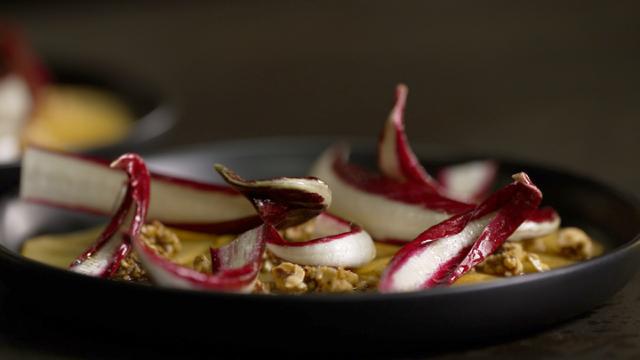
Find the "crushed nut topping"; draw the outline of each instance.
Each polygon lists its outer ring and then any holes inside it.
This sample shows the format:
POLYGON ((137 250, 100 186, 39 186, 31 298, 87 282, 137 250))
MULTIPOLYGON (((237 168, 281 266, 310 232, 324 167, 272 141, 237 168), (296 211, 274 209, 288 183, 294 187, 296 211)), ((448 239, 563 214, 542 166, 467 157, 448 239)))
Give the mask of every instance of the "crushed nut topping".
POLYGON ((302 266, 288 262, 283 262, 271 269, 271 275, 273 283, 273 290, 277 292, 297 294, 295 293, 316 292, 326 293, 349 292, 366 289, 370 281, 362 280, 359 275, 349 270, 340 267, 318 266, 302 266))
POLYGON ((193 268, 198 271, 202 273, 211 273, 212 271, 212 262, 209 254, 208 253, 204 253, 195 257, 193 261, 193 268))
POLYGON ((528 239, 523 240, 524 248, 528 251, 543 253, 553 253, 553 248, 556 244, 557 232, 546 236, 528 239))
POLYGON ((254 286, 253 293, 260 294, 270 294, 271 292, 271 288, 270 283, 266 282, 264 282, 258 279, 255 284, 254 286))
POLYGON ((268 273, 270 274, 273 268, 280 264, 282 261, 272 253, 268 250, 264 252, 263 257, 263 263, 261 271, 264 273, 268 273))
POLYGON ((271 273, 273 277, 275 288, 280 291, 288 293, 301 293, 306 292, 308 288, 306 283, 304 282, 305 278, 305 270, 299 265, 287 262, 284 262, 272 269, 271 273))
POLYGON ((593 244, 592 240, 583 230, 573 227, 568 227, 559 231, 557 241, 562 256, 575 260, 585 260, 591 258, 593 255, 593 244))
POLYGON ((316 266, 305 266, 306 274, 305 280, 310 290, 317 292, 328 292, 332 293, 341 292, 350 292, 366 286, 366 284, 360 281, 358 274, 340 267, 316 266))
POLYGON ((484 262, 476 266, 477 271, 487 274, 503 276, 512 276, 521 275, 527 272, 539 272, 549 270, 548 266, 542 262, 536 254, 529 253, 523 250, 522 243, 506 242, 493 254, 487 257, 484 262))
MULTIPOLYGON (((381 275, 394 252, 387 254, 374 260, 368 264, 353 271, 339 267, 321 266, 305 266, 283 261, 267 250, 263 256, 263 263, 259 277, 255 284, 254 293, 268 294, 275 293, 299 294, 306 293, 341 293, 371 291, 376 289, 381 275)), ((490 275, 501 276, 518 276, 526 273, 547 271, 550 267, 543 262, 536 253, 551 253, 574 260, 584 260, 593 257, 596 251, 590 237, 579 228, 564 228, 554 234, 544 237, 526 240, 522 242, 505 242, 497 251, 471 270, 490 275)), ((143 241, 161 256, 168 258, 175 256, 181 250, 181 241, 175 233, 159 222, 155 221, 144 226, 140 235, 143 241)), ((112 278, 128 281, 150 282, 148 275, 142 266, 136 253, 132 252, 123 259, 120 268, 112 278)), ((281 232, 288 241, 307 241, 313 236, 314 222, 310 221, 301 225, 289 228, 281 232)), ((193 258, 193 269, 205 273, 211 273, 211 260, 209 250, 193 258)))
POLYGON ((527 272, 541 272, 550 270, 550 266, 545 263, 540 259, 539 255, 531 253, 527 253, 527 258, 528 262, 533 270, 534 271, 527 271, 526 267, 525 270, 527 272))
MULTIPOLYGON (((181 248, 181 242, 177 235, 158 221, 154 221, 153 223, 144 225, 141 231, 140 236, 143 241, 159 255, 168 258, 176 254, 181 248)), ((111 278, 115 279, 128 281, 149 282, 150 280, 145 270, 141 264, 138 255, 132 250, 122 261, 118 270, 111 278)))
POLYGON ((315 228, 315 219, 311 220, 299 225, 290 227, 285 229, 281 233, 285 240, 293 242, 301 242, 308 241, 312 239, 315 228))
POLYGON ((142 266, 139 259, 138 255, 132 251, 122 260, 119 269, 112 276, 113 279, 128 281, 145 282, 151 282, 145 270, 142 266))
POLYGON ((559 256, 571 260, 586 260, 591 258, 596 255, 597 251, 596 246, 593 241, 585 232, 578 228, 572 227, 568 227, 562 229, 555 233, 543 237, 528 239, 523 242, 526 250, 532 252, 549 254, 559 256))
POLYGON ((173 256, 181 250, 181 244, 180 240, 176 234, 161 223, 157 221, 153 221, 152 223, 144 226, 141 230, 140 236, 148 246, 155 250, 158 255, 169 258, 173 256))

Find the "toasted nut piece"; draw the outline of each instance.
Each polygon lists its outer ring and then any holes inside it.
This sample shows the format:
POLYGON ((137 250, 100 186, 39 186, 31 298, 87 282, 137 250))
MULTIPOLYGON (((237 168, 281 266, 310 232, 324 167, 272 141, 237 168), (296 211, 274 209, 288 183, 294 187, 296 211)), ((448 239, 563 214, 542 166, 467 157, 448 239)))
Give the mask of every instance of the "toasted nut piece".
POLYGON ((500 247, 495 253, 487 257, 482 263, 477 265, 476 269, 480 272, 487 274, 503 276, 507 276, 522 275, 524 272, 524 268, 522 260, 525 256, 525 252, 522 248, 522 245, 517 243, 507 242, 500 247))
POLYGON ((269 283, 261 281, 262 280, 257 280, 254 287, 253 293, 260 294, 270 294, 271 292, 270 286, 269 283))
POLYGON ((538 255, 525 251, 521 243, 511 242, 506 242, 493 254, 486 258, 484 262, 476 266, 477 271, 486 274, 501 276, 513 276, 528 273, 547 271, 551 268, 542 261, 538 255))
POLYGON ((291 293, 301 293, 307 291, 307 286, 304 281, 305 277, 305 270, 299 265, 287 262, 284 262, 273 268, 271 272, 274 282, 276 290, 291 293))
POLYGON ((358 287, 364 285, 360 283, 359 276, 353 272, 339 267, 339 268, 324 266, 312 267, 314 266, 304 266, 307 273, 306 282, 315 284, 314 289, 318 292, 352 292, 358 287))
POLYGON ((301 242, 308 241, 312 239, 315 228, 315 219, 311 220, 299 225, 287 228, 282 232, 283 237, 288 241, 295 242, 301 242))
POLYGON ((211 273, 212 271, 212 265, 211 258, 206 254, 201 254, 196 257, 193 261, 193 268, 198 271, 204 273, 211 273))
POLYGON ((112 277, 114 279, 127 281, 146 282, 151 282, 145 270, 142 266, 136 253, 132 252, 121 261, 120 267, 117 271, 112 277))
MULTIPOLYGON (((140 234, 141 239, 159 255, 168 258, 173 256, 181 250, 181 243, 179 238, 174 232, 167 228, 161 222, 155 221, 153 223, 144 225, 140 234)), ((132 251, 123 259, 117 272, 111 278, 122 280, 129 281, 147 282, 150 280, 145 270, 140 263, 137 254, 132 251)))
POLYGON ((161 223, 157 221, 155 221, 142 227, 140 235, 145 242, 161 256, 169 258, 173 256, 181 250, 181 244, 180 240, 176 234, 161 223))
POLYGON ((527 253, 525 259, 527 260, 523 262, 524 268, 524 272, 526 273, 541 272, 550 270, 550 266, 542 261, 538 254, 531 253, 527 253))
POLYGON ((593 255, 593 241, 585 232, 580 229, 573 227, 569 227, 560 230, 559 232, 557 241, 560 248, 560 253, 565 257, 576 260, 585 260, 591 258, 593 255))

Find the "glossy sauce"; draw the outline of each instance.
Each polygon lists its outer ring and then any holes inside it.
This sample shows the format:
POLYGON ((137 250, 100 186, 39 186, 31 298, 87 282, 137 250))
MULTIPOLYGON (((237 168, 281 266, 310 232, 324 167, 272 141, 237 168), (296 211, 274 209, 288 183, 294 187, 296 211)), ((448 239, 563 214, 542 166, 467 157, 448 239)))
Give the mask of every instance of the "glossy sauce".
MULTIPOLYGON (((97 238, 102 228, 98 227, 64 234, 39 236, 26 241, 22 249, 22 254, 27 257, 54 266, 66 269, 72 261, 97 238)), ((230 235, 218 236, 201 233, 172 229, 180 238, 182 245, 182 249, 172 260, 182 265, 191 266, 195 257, 206 252, 211 247, 219 247, 231 241, 235 237, 230 235)), ((374 260, 363 266, 354 270, 359 275, 379 276, 401 246, 383 243, 376 243, 377 256, 374 260)), ((579 262, 553 253, 528 251, 537 255, 543 263, 547 264, 552 269, 567 266, 579 262)), ((454 285, 473 284, 500 279, 501 277, 475 271, 471 271, 458 279, 454 285)), ((594 240, 594 257, 602 254, 604 247, 594 240)), ((550 252, 556 251, 553 247, 554 236, 549 236, 541 239, 550 246, 550 252)), ((536 272, 525 267, 525 273, 536 272)))
MULTIPOLYGON (((89 246, 94 242, 102 230, 101 226, 68 233, 44 235, 27 240, 24 244, 21 250, 22 255, 28 258, 50 265, 61 268, 67 268, 71 262, 89 246)), ((182 265, 191 265, 195 257, 205 252, 211 247, 219 247, 231 241, 234 237, 232 236, 217 236, 174 229, 171 230, 177 234, 181 241, 181 249, 172 260, 182 265)))

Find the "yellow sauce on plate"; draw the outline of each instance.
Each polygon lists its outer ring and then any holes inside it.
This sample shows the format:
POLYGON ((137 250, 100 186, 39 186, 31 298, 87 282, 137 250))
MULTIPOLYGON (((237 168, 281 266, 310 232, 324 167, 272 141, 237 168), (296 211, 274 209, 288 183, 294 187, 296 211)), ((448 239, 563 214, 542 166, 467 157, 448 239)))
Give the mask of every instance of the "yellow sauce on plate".
MULTIPOLYGON (((65 268, 97 238, 102 228, 95 227, 93 228, 63 234, 43 235, 27 240, 22 249, 22 256, 56 267, 65 268)), ((221 247, 235 238, 231 235, 225 235, 221 236, 181 230, 171 228, 181 240, 181 249, 176 255, 172 257, 172 261, 187 266, 192 266, 194 259, 199 255, 207 252, 210 247, 221 247)), ((382 243, 376 243, 377 256, 373 261, 361 267, 353 270, 359 275, 380 276, 395 253, 399 250, 401 246, 382 243)), ((550 269, 567 266, 578 262, 558 255, 542 252, 531 252, 538 255, 541 261, 548 265, 550 269)), ((458 279, 454 285, 461 285, 472 284, 495 280, 502 278, 501 276, 496 276, 475 271, 471 271, 458 279)), ((600 255, 603 251, 603 246, 599 243, 594 241, 594 256, 600 255)), ((525 273, 534 272, 525 269, 525 273)))
POLYGON ((73 85, 51 85, 46 88, 33 116, 24 129, 23 142, 27 145, 31 144, 58 150, 83 150, 100 147, 116 143, 123 140, 129 133, 134 119, 133 115, 127 106, 114 95, 106 91, 87 86, 73 85))
MULTIPOLYGON (((102 230, 102 227, 95 227, 68 233, 43 235, 27 240, 22 247, 22 255, 28 258, 53 266, 61 268, 67 268, 75 258, 76 258, 95 241, 102 230)), ((174 256, 172 260, 182 265, 191 265, 195 257, 205 252, 211 247, 218 247, 224 245, 234 238, 233 236, 218 236, 175 229, 171 229, 181 239, 181 250, 174 256)))

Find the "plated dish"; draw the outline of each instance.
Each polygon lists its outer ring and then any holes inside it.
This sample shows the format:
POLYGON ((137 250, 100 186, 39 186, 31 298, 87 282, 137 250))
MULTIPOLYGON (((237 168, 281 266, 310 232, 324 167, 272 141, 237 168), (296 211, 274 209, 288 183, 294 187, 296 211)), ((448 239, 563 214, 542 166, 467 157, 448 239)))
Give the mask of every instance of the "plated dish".
MULTIPOLYGON (((549 167, 492 156, 499 163, 498 178, 509 179, 510 175, 524 169, 544 192, 546 204, 552 205, 562 216, 563 226, 577 226, 605 245, 605 253, 588 261, 544 272, 461 286, 436 287, 429 290, 397 293, 307 294, 256 295, 227 292, 193 291, 121 281, 104 280, 45 265, 19 255, 25 240, 44 234, 67 234, 103 224, 106 217, 25 202, 18 199, 19 177, 12 171, 0 170, 7 185, 1 188, 0 219, 0 280, 7 290, 6 303, 12 328, 31 335, 35 328, 86 334, 90 326, 90 337, 129 336, 157 341, 193 341, 209 344, 213 340, 243 346, 309 351, 309 338, 332 338, 327 350, 339 347, 360 351, 358 343, 374 344, 369 351, 412 349, 423 351, 463 346, 476 341, 497 341, 564 321, 601 304, 627 283, 638 267, 640 220, 640 207, 633 197, 593 180, 549 167), (250 346, 242 335, 255 330, 260 336, 251 337, 250 346), (123 326, 134 312, 138 326, 123 326), (201 327, 211 323, 208 332, 181 330, 201 327), (140 332, 140 328, 164 330, 140 332)), ((144 156, 152 170, 175 176, 188 175, 200 182, 219 182, 211 168, 211 163, 223 163, 249 178, 272 178, 282 174, 305 176, 318 156, 335 142, 335 138, 298 137, 238 140, 200 145, 144 156)), ((417 144, 421 161, 432 174, 439 168, 476 159, 431 144, 417 144)), ((375 141, 351 140, 353 162, 375 169, 377 161, 375 141)))
POLYGON ((23 162, 20 191, 23 200, 99 214, 112 214, 106 227, 68 234, 46 235, 28 240, 21 249, 24 256, 90 276, 197 290, 278 294, 426 291, 438 287, 467 284, 548 271, 599 256, 605 247, 579 227, 561 227, 560 214, 550 206, 540 207, 542 192, 525 172, 516 172, 505 186, 494 186, 499 164, 493 160, 473 161, 440 168, 437 178, 431 177, 411 150, 404 129, 404 110, 408 88, 399 84, 394 105, 382 130, 378 147, 378 171, 371 171, 348 161, 347 144, 330 146, 314 163, 308 177, 281 177, 247 181, 222 164, 215 168, 230 187, 200 183, 189 179, 150 174, 142 157, 127 153, 110 164, 40 149, 27 149, 23 162))
MULTIPOLYGON (((75 259, 100 233, 105 222, 123 200, 122 188, 127 184, 126 172, 110 169, 107 164, 45 151, 35 153, 77 165, 88 165, 93 170, 77 172, 99 182, 73 176, 58 178, 52 184, 59 186, 57 204, 68 200, 67 208, 41 205, 19 199, 20 178, 15 172, 0 169, 3 181, 0 211, 0 279, 7 290, 6 306, 10 323, 28 333, 35 327, 59 331, 66 329, 93 337, 126 336, 171 341, 223 342, 240 346, 309 351, 309 339, 331 339, 326 349, 349 348, 359 352, 361 344, 373 344, 369 351, 419 348, 423 351, 461 346, 476 341, 492 341, 521 334, 569 319, 602 303, 627 283, 638 267, 640 222, 640 206, 634 198, 599 182, 561 170, 497 157, 462 157, 427 144, 419 147, 420 162, 433 175, 437 170, 473 160, 491 158, 498 164, 495 189, 518 188, 536 196, 523 175, 515 186, 511 176, 524 170, 544 194, 543 207, 551 205, 562 218, 562 227, 578 227, 604 247, 604 253, 589 260, 546 271, 459 286, 436 286, 425 290, 392 292, 353 291, 349 295, 308 291, 302 295, 285 291, 277 295, 236 293, 248 281, 241 270, 226 280, 227 290, 178 289, 185 283, 168 283, 152 286, 140 282, 107 280, 70 271, 65 264, 68 259, 75 259), (60 247, 55 242, 51 251, 70 250, 61 255, 60 269, 20 255, 27 240, 46 235, 50 241, 74 242, 68 234, 95 228, 93 234, 79 233, 80 245, 60 247), (82 199, 64 196, 70 194, 105 196, 88 208, 77 209, 82 199), (109 191, 72 191, 76 189, 104 189, 105 183, 115 186, 109 191), (183 330, 201 327, 203 323, 210 325, 207 332, 183 330), (134 316, 136 326, 122 325, 134 316)), ((147 214, 148 223, 159 220, 179 235, 183 251, 196 248, 196 255, 209 249, 211 238, 197 239, 189 235, 205 232, 231 233, 233 228, 243 224, 249 229, 262 225, 251 202, 237 192, 216 191, 206 197, 202 191, 221 188, 211 164, 223 164, 249 179, 273 179, 285 175, 304 178, 322 154, 336 154, 325 150, 335 144, 335 139, 297 137, 288 138, 237 140, 191 147, 144 157, 150 169, 170 176, 151 176, 151 200, 147 214), (171 202, 171 206, 154 205, 157 180, 170 193, 180 191, 187 203, 171 202), (228 205, 230 198, 245 204, 236 212, 204 211, 191 205, 201 199, 204 206, 228 205), (190 181, 172 181, 176 177, 185 178, 187 173, 190 181), (177 213, 163 213, 169 209, 178 209, 177 213)), ((351 151, 350 162, 374 169, 379 165, 375 142, 350 141, 351 151)), ((295 206, 310 205, 300 214, 308 216, 323 207, 305 198, 295 206)), ((52 174, 62 175, 56 162, 51 162, 49 175, 28 178, 44 181, 52 174)), ((336 202, 335 186, 328 185, 332 192, 332 205, 336 202)), ((374 239, 381 233, 367 232, 374 239)), ((244 182, 231 181, 241 188, 244 182)))

